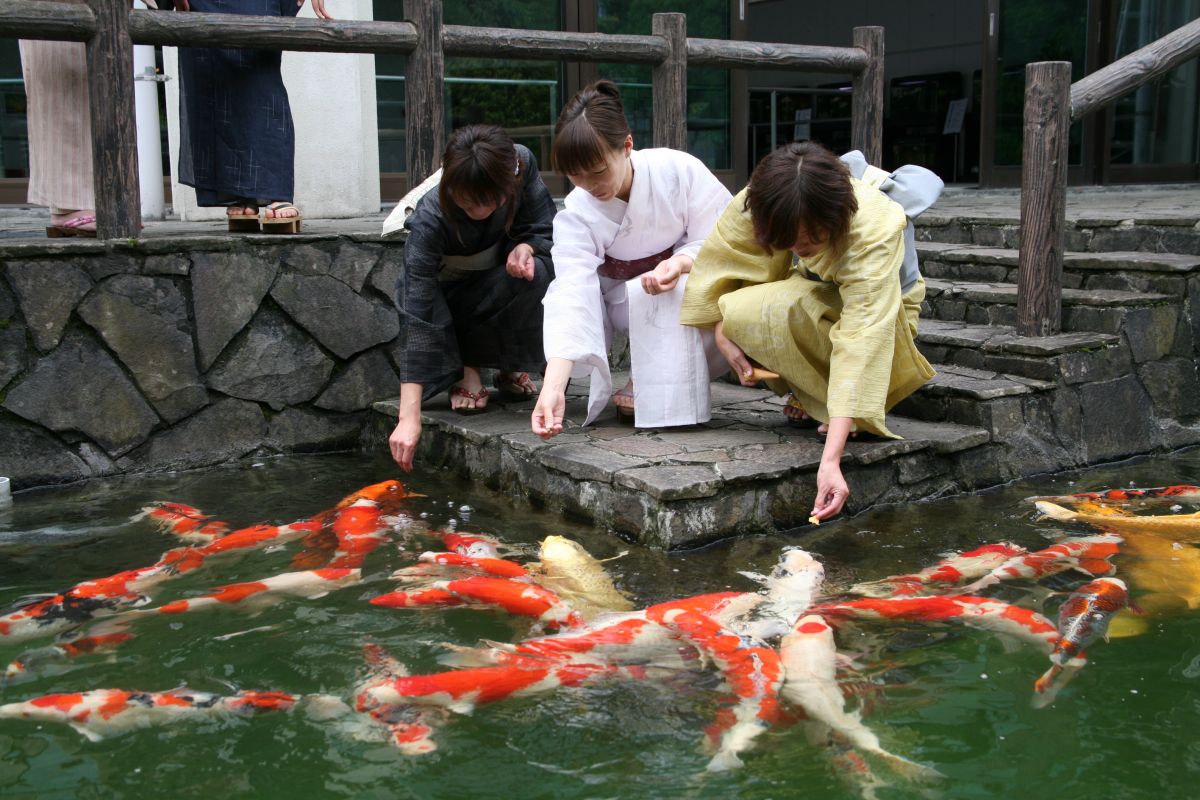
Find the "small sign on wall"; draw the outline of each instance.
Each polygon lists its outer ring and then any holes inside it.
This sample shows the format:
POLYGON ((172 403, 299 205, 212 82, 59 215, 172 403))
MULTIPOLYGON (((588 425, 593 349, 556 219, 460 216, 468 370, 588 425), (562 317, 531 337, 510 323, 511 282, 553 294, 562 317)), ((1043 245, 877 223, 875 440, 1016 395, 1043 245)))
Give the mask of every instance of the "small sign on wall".
POLYGON ((950 134, 957 134, 962 133, 965 116, 969 101, 969 98, 961 98, 950 101, 944 123, 943 135, 950 134))

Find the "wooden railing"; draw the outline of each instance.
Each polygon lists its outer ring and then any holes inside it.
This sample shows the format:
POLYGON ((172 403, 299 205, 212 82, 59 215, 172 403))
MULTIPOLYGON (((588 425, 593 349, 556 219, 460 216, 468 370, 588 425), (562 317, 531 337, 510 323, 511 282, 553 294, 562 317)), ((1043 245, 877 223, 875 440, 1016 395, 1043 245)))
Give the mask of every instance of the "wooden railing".
POLYGON ((87 55, 98 235, 102 238, 134 238, 140 229, 132 57, 132 44, 197 47, 230 47, 349 53, 397 53, 407 55, 405 81, 407 164, 410 184, 414 185, 435 170, 444 139, 444 57, 455 56, 652 64, 653 145, 686 149, 686 70, 689 66, 796 70, 853 75, 851 142, 874 164, 880 164, 883 99, 883 28, 854 28, 853 46, 844 48, 687 38, 684 13, 654 14, 650 36, 618 35, 455 26, 442 24, 442 0, 404 0, 404 22, 346 21, 211 14, 179 14, 129 9, 129 0, 88 0, 87 5, 23 0, 0 0, 0 36, 85 42, 87 55))
POLYGON ((1178 65, 1200 55, 1200 18, 1072 84, 1070 62, 1040 62, 1027 64, 1024 108, 1023 155, 1021 194, 1021 239, 1018 276, 1018 334, 1028 336, 1045 336, 1061 332, 1061 305, 1069 133, 1071 123, 1113 102, 1178 65))

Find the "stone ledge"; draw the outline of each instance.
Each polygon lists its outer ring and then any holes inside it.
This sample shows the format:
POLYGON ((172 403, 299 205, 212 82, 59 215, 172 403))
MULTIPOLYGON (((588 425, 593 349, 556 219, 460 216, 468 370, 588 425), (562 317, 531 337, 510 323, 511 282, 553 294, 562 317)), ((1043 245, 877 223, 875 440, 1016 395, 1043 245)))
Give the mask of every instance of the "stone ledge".
MULTIPOLYGON (((1070 251, 1063 253, 1064 269, 1075 269, 1101 271, 1119 271, 1124 270, 1149 272, 1184 273, 1200 271, 1200 256, 1179 254, 1130 251, 1106 252, 1079 252, 1070 251)), ((959 245, 934 242, 916 242, 917 251, 922 262, 928 259, 946 263, 989 265, 999 265, 1016 268, 1019 264, 1019 253, 1018 249, 990 247, 978 245, 959 245)))

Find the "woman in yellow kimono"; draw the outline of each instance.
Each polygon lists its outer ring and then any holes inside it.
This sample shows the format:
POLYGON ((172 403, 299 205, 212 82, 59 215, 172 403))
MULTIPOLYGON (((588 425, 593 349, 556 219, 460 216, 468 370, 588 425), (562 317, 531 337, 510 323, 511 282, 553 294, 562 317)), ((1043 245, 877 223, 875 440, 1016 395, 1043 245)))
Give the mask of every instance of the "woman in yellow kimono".
POLYGON ((813 516, 823 520, 840 513, 850 493, 840 468, 845 442, 854 430, 897 439, 885 425, 885 412, 932 377, 935 372, 916 348, 917 321, 926 286, 918 272, 908 213, 914 216, 935 200, 943 184, 931 171, 909 166, 890 174, 868 165, 858 152, 840 159, 819 145, 806 142, 785 145, 762 159, 748 186, 729 204, 696 259, 682 305, 680 322, 714 329, 718 346, 743 384, 753 384, 752 360, 781 376, 767 383, 780 394, 791 391, 785 412, 792 421, 818 419, 827 438, 818 472, 813 516))

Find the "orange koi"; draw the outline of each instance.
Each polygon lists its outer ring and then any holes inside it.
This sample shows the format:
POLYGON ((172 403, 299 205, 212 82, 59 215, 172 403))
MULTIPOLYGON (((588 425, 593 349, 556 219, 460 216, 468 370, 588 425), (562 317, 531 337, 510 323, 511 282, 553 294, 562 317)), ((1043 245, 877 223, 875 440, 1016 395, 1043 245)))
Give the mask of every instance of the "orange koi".
POLYGON ((500 542, 494 538, 479 534, 466 534, 449 531, 444 531, 439 534, 445 549, 467 556, 483 558, 498 558, 500 547, 500 542))
POLYGON ((1107 559, 1119 553, 1122 537, 1111 534, 1097 535, 1067 539, 1049 547, 1032 553, 1011 558, 978 580, 960 590, 965 594, 974 594, 985 588, 1002 581, 1015 579, 1038 580, 1073 568, 1092 575, 1110 574, 1114 569, 1107 559))
POLYGON ((848 589, 848 593, 874 597, 912 596, 928 592, 931 587, 956 585, 964 581, 985 575, 1014 558, 1024 555, 1028 551, 1016 545, 1007 542, 986 545, 964 552, 950 555, 933 565, 915 573, 887 577, 876 581, 857 584, 848 589))
POLYGON ((521 565, 515 562, 504 559, 470 556, 454 552, 441 553, 437 552, 424 552, 417 559, 422 562, 441 566, 460 567, 473 569, 494 577, 517 579, 530 577, 528 571, 521 565))
POLYGON ((371 598, 369 602, 373 605, 401 608, 414 608, 436 606, 457 606, 464 605, 466 601, 454 594, 444 589, 438 588, 427 588, 408 592, 393 592, 371 598))
POLYGON ((240 692, 231 696, 219 696, 211 693, 179 689, 160 693, 129 691, 114 689, 101 689, 76 693, 47 695, 23 702, 0 705, 0 718, 24 719, 67 724, 92 741, 134 730, 194 719, 235 715, 244 716, 264 711, 287 711, 295 706, 297 697, 277 692, 240 692))
POLYGON ((496 607, 513 614, 530 617, 551 627, 579 627, 583 621, 579 614, 553 592, 533 584, 503 578, 471 577, 462 579, 436 582, 432 587, 445 590, 471 604, 496 607))
POLYGON ((1011 635, 1049 654, 1057 643, 1059 636, 1056 626, 1038 612, 992 599, 968 595, 939 595, 926 597, 872 598, 816 606, 811 611, 824 617, 844 618, 849 617, 864 620, 899 620, 924 623, 937 622, 956 622, 971 627, 1011 635))

